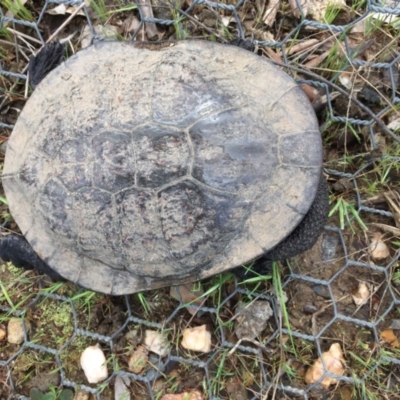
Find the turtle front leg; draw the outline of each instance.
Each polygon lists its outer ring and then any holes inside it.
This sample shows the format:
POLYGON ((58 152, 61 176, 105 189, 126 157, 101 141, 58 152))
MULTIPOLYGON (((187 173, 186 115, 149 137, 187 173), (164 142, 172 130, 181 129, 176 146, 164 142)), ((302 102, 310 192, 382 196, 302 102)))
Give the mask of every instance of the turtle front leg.
POLYGON ((28 270, 32 270, 33 269, 42 274, 46 274, 54 280, 63 282, 64 278, 52 269, 42 260, 39 257, 24 237, 13 234, 5 237, 0 241, 0 256, 3 261, 11 262, 14 266, 28 270))
POLYGON ((32 88, 36 88, 37 85, 42 81, 44 77, 61 63, 63 59, 65 51, 64 46, 59 42, 52 42, 44 46, 36 56, 31 56, 28 67, 30 84, 32 88))
POLYGON ((314 245, 321 234, 326 223, 329 211, 329 194, 327 182, 323 176, 321 176, 315 199, 308 212, 300 223, 291 234, 274 248, 255 261, 251 268, 239 267, 232 271, 240 278, 249 278, 258 275, 265 275, 271 273, 272 262, 276 261, 280 261, 291 258, 308 250, 314 245))

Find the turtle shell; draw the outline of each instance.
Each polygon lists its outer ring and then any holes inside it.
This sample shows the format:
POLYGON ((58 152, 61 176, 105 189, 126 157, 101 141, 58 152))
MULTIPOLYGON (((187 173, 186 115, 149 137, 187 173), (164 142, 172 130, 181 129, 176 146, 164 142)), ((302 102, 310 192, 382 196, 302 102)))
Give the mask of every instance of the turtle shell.
POLYGON ((236 47, 203 41, 183 41, 156 46, 117 42, 100 42, 74 55, 48 75, 39 85, 23 109, 9 140, 3 175, 3 184, 12 214, 25 237, 40 257, 65 278, 92 290, 112 294, 124 294, 202 279, 248 262, 267 252, 288 235, 299 224, 314 200, 321 172, 321 139, 315 114, 306 96, 294 80, 263 58, 236 47))

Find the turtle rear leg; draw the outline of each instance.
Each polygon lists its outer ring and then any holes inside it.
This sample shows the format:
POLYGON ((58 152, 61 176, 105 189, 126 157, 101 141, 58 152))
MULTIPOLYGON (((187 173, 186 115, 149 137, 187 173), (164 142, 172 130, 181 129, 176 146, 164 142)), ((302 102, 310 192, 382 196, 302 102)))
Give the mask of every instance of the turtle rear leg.
POLYGON ((64 280, 57 272, 52 269, 42 260, 39 257, 27 241, 21 236, 13 234, 5 237, 0 241, 0 256, 2 260, 7 262, 10 261, 14 266, 28 270, 32 270, 33 269, 42 274, 46 274, 54 280, 56 281, 60 281, 64 280))
POLYGON ((52 42, 44 46, 36 56, 31 56, 28 69, 29 73, 30 84, 32 88, 36 88, 36 87, 48 73, 58 66, 62 62, 64 55, 65 50, 63 45, 59 42, 52 42))

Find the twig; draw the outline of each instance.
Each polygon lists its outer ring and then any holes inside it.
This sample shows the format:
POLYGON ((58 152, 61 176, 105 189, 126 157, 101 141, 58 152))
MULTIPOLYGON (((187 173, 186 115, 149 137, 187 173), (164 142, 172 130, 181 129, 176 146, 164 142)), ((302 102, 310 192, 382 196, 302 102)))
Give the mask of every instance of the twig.
POLYGON ((9 27, 7 27, 7 30, 14 34, 14 35, 26 38, 27 39, 39 44, 43 44, 42 43, 41 41, 30 36, 13 29, 9 27))
POLYGON ((50 43, 53 38, 58 35, 58 34, 74 17, 85 5, 85 2, 82 2, 72 14, 67 18, 63 24, 61 24, 59 28, 47 39, 46 43, 50 43))

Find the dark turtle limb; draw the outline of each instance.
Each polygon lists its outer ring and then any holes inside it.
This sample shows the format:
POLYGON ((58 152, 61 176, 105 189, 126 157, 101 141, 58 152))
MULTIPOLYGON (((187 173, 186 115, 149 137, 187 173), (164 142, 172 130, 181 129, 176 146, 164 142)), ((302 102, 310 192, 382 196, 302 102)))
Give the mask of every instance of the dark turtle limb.
POLYGON ((24 237, 13 234, 3 238, 0 243, 0 256, 3 261, 10 262, 15 266, 29 270, 35 269, 39 273, 47 275, 56 281, 62 281, 65 279, 52 269, 43 261, 39 257, 24 237))
POLYGON ((262 275, 268 274, 271 269, 272 262, 288 259, 304 252, 313 246, 322 232, 327 220, 329 209, 329 195, 327 183, 322 175, 319 184, 315 199, 308 212, 300 223, 291 234, 274 248, 259 259, 255 260, 251 268, 239 267, 234 270, 235 274, 240 278, 244 277, 248 278, 257 274, 262 275), (252 270, 255 274, 251 274, 252 270))
POLYGON ((28 67, 30 84, 32 88, 35 88, 48 73, 55 68, 62 62, 64 55, 64 46, 59 42, 52 42, 44 46, 36 56, 31 56, 28 67))

